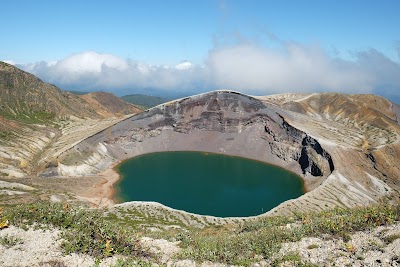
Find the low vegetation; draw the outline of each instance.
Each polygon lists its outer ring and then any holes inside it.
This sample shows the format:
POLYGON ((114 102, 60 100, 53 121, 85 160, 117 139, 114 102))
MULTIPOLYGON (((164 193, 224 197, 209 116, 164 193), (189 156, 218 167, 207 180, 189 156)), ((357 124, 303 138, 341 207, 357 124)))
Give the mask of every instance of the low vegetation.
POLYGON ((2 237, 0 237, 0 244, 6 247, 12 247, 16 245, 21 244, 23 243, 21 239, 17 237, 13 236, 6 235, 2 237))
POLYGON ((276 259, 272 262, 272 266, 280 266, 285 263, 290 263, 291 265, 289 266, 304 267, 317 267, 317 265, 302 261, 301 257, 298 253, 294 253, 292 252, 276 259))
MULTIPOLYGON (((270 258, 273 254, 278 252, 282 243, 299 241, 302 237, 325 236, 332 238, 341 238, 347 243, 350 239, 350 235, 356 231, 362 231, 383 225, 388 225, 400 220, 400 204, 394 206, 382 204, 378 206, 363 207, 354 209, 348 209, 338 208, 327 211, 303 214, 297 214, 291 217, 273 217, 255 220, 243 223, 237 227, 230 228, 226 226, 220 229, 204 229, 188 233, 180 237, 181 245, 183 249, 179 255, 180 258, 192 258, 199 262, 207 261, 220 262, 230 264, 247 265, 265 258, 270 258)), ((308 266, 307 263, 299 261, 295 266, 308 266)))
POLYGON ((8 220, 10 224, 18 227, 27 228, 30 226, 42 228, 52 227, 60 229, 63 232, 61 236, 64 240, 62 246, 66 254, 74 252, 87 254, 99 258, 110 256, 114 254, 119 254, 137 257, 145 257, 152 256, 141 247, 138 236, 107 221, 99 211, 87 210, 80 208, 72 207, 67 204, 40 202, 39 203, 24 205, 19 205, 11 208, 5 209, 3 216, 8 220))
POLYGON ((392 234, 394 235, 390 235, 384 238, 384 241, 388 244, 392 243, 393 242, 398 239, 400 239, 400 234, 392 234))
POLYGON ((36 112, 25 112, 17 113, 13 114, 4 112, 0 112, 0 116, 2 116, 10 120, 12 120, 29 124, 34 124, 38 123, 45 124, 52 124, 54 121, 56 117, 54 113, 42 111, 38 111, 36 112))
MULTIPOLYGON (((175 258, 182 259, 190 259, 199 262, 207 261, 238 265, 248 266, 252 263, 266 259, 271 259, 273 265, 278 266, 287 261, 295 266, 315 266, 303 261, 299 255, 295 253, 280 256, 276 256, 283 243, 298 241, 304 237, 342 238, 346 244, 350 244, 351 234, 357 231, 366 231, 381 225, 390 225, 400 220, 400 203, 396 205, 383 204, 375 206, 363 207, 352 209, 336 208, 332 210, 281 217, 269 217, 220 226, 211 226, 201 229, 194 229, 190 228, 169 232, 157 232, 157 236, 180 242, 181 250, 175 258)), ((129 227, 124 221, 119 224, 115 217, 105 216, 102 212, 69 206, 68 204, 55 204, 44 202, 34 204, 20 205, 4 209, 1 220, 8 220, 11 225, 24 228, 33 227, 52 227, 61 229, 64 241, 62 246, 66 254, 74 252, 88 254, 100 259, 114 254, 129 255, 131 259, 119 260, 115 266, 133 266, 139 263, 143 266, 150 266, 149 262, 139 260, 146 258, 152 261, 157 261, 156 255, 152 255, 141 246, 140 239, 144 232, 136 227, 129 227)), ((399 238, 398 234, 386 236, 383 241, 388 244, 399 238)), ((4 237, 0 242, 12 245, 20 241, 4 237)), ((309 249, 317 248, 317 245, 309 245, 309 249)), ((350 245, 347 249, 351 250, 350 245)))

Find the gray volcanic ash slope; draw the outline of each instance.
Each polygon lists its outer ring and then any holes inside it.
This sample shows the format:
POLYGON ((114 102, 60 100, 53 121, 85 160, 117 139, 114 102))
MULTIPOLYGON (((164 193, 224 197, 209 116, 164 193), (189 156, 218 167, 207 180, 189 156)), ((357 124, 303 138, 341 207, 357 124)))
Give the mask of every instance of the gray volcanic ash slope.
POLYGON ((303 177, 308 193, 298 199, 285 202, 270 212, 289 213, 293 211, 319 210, 335 206, 348 206, 363 205, 385 199, 395 199, 399 197, 400 183, 399 154, 400 156, 398 113, 398 106, 384 99, 374 96, 355 96, 336 94, 322 94, 302 95, 290 94, 265 97, 253 97, 230 91, 216 91, 169 102, 122 121, 84 140, 58 157, 58 164, 49 166, 41 175, 85 175, 102 171, 118 161, 150 152, 195 150, 241 156, 274 164, 292 171, 303 177))

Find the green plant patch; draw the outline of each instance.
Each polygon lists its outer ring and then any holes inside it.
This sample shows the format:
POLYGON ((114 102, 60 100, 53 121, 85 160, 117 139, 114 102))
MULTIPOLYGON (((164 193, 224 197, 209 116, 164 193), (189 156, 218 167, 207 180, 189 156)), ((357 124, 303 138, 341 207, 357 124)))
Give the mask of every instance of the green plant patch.
MULTIPOLYGON (((199 262, 208 261, 247 266, 262 259, 270 259, 273 254, 279 251, 282 243, 299 241, 304 237, 318 237, 323 234, 338 238, 343 238, 345 242, 349 241, 350 235, 356 231, 368 230, 381 225, 388 225, 400 220, 400 204, 394 206, 384 204, 376 206, 362 207, 353 209, 337 208, 330 210, 320 212, 306 213, 300 213, 290 217, 269 217, 248 221, 239 225, 234 230, 224 229, 218 229, 212 227, 201 230, 194 230, 176 237, 181 241, 182 250, 178 257, 184 259, 193 259, 199 262), (292 224, 288 228, 287 224, 292 224)), ((295 266, 315 266, 306 262, 295 262, 295 266)))
POLYGON ((19 244, 23 244, 23 242, 21 238, 13 236, 8 235, 4 235, 6 236, 0 237, 0 244, 8 248, 15 246, 19 244))
MULTIPOLYGON (((293 266, 316 266, 301 259, 297 253, 289 253, 278 258, 274 256, 280 249, 283 243, 300 241, 303 237, 318 237, 322 235, 332 238, 344 238, 357 231, 368 230, 381 225, 389 225, 400 220, 400 205, 389 205, 381 205, 349 209, 337 208, 330 210, 319 212, 296 214, 291 216, 269 217, 262 218, 219 226, 210 226, 202 229, 192 228, 166 230, 158 223, 164 223, 159 220, 147 221, 149 227, 158 227, 161 231, 154 232, 154 236, 174 241, 180 241, 181 250, 175 258, 194 260, 199 263, 207 261, 233 265, 249 266, 253 263, 263 260, 271 260, 274 266, 289 264, 293 266)), ((130 226, 128 213, 139 214, 140 210, 131 210, 127 212, 120 211, 122 216, 108 214, 107 218, 102 211, 89 210, 77 207, 72 207, 67 204, 53 204, 45 202, 38 203, 6 207, 4 211, 0 216, 2 221, 8 220, 11 225, 27 229, 33 225, 43 228, 50 227, 61 229, 64 241, 63 246, 65 253, 77 252, 93 256, 99 259, 116 254, 129 256, 128 260, 121 260, 114 265, 116 266, 151 266, 149 262, 138 260, 145 258, 157 262, 157 256, 151 254, 142 247, 139 240, 142 234, 138 233, 144 229, 130 226)), ((395 242, 400 236, 395 234, 385 237, 385 243, 395 242)), ((13 244, 20 242, 8 237, 1 242, 13 244)), ((318 248, 317 244, 311 244, 308 249, 318 248)), ((347 246, 350 251, 353 247, 347 246)))
POLYGON ((389 235, 384 238, 385 243, 389 244, 393 242, 398 239, 400 239, 400 234, 391 234, 393 235, 389 235))
POLYGON ((84 253, 92 256, 101 258, 117 254, 127 255, 137 257, 148 257, 152 256, 146 250, 141 247, 138 236, 106 220, 100 212, 92 210, 86 210, 81 208, 71 207, 67 204, 40 202, 35 204, 21 205, 5 209, 3 216, 9 220, 11 224, 20 227, 26 227, 34 224, 40 228, 53 227, 63 230, 61 236, 65 241, 61 244, 66 254, 73 253, 84 253))
POLYGON ((43 111, 39 111, 37 112, 30 112, 13 114, 5 112, 0 112, 0 116, 1 115, 7 119, 17 121, 29 124, 43 123, 47 124, 48 123, 52 123, 53 121, 56 117, 54 113, 50 113, 43 111))

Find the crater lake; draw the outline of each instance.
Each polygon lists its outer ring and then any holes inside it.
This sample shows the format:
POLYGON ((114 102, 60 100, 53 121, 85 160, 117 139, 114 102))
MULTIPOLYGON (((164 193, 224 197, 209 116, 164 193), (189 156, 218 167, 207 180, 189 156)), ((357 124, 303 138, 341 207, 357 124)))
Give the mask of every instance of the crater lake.
POLYGON ((172 208, 198 214, 222 217, 242 217, 259 215, 270 210, 286 200, 296 198, 305 193, 303 180, 295 174, 279 167, 261 162, 244 158, 203 152, 160 152, 137 156, 127 160, 118 165, 116 169, 120 175, 120 181, 115 185, 116 193, 116 198, 119 202, 136 201, 155 201, 172 208))

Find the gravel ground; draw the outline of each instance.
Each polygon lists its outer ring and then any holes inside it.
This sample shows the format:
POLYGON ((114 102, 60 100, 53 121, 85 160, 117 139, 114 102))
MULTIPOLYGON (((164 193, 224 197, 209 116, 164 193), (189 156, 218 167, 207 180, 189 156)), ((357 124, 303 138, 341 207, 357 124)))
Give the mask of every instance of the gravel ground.
MULTIPOLYGON (((278 259, 287 254, 298 254, 304 262, 312 263, 320 266, 400 266, 400 222, 389 226, 382 226, 370 231, 356 233, 351 236, 351 240, 346 243, 341 239, 337 239, 327 236, 304 238, 300 241, 283 244, 281 250, 271 260, 254 263, 252 267, 271 266, 274 259, 278 259), (388 237, 396 237, 391 242, 387 241, 388 237)), ((60 247, 62 241, 59 237, 60 231, 55 229, 44 230, 31 228, 27 230, 11 226, 0 231, 0 266, 56 266, 61 267, 68 266, 95 266, 95 259, 89 256, 78 254, 64 255, 60 247)), ((205 262, 199 265, 190 260, 174 260, 173 256, 179 251, 178 242, 171 242, 159 239, 143 238, 142 244, 148 247, 151 252, 159 253, 162 265, 180 267, 193 266, 206 266, 221 267, 226 265, 217 263, 205 262)), ((112 266, 116 264, 119 257, 115 256, 103 260, 98 266, 112 266)), ((283 262, 281 266, 297 266, 291 262, 283 262)))
MULTIPOLYGON (((60 231, 55 229, 45 230, 40 229, 36 230, 32 228, 25 230, 12 226, 9 227, 0 231, 0 238, 1 242, 0 247, 0 266, 5 267, 17 266, 22 267, 35 266, 62 267, 66 266, 70 267, 78 267, 95 266, 95 259, 90 256, 79 254, 64 255, 60 247, 62 241, 59 237, 60 231), (5 240, 14 240, 13 245, 4 244, 5 240)), ((115 264, 119 257, 111 257, 102 261, 99 266, 109 266, 115 264)))
MULTIPOLYGON (((289 253, 298 253, 303 260, 321 266, 400 266, 400 223, 389 226, 382 226, 367 232, 357 232, 351 236, 351 241, 345 242, 341 239, 333 239, 327 236, 304 238, 298 242, 284 243, 276 258, 289 253), (398 236, 395 240, 390 243, 384 241, 388 236, 398 236)), ((266 262, 261 266, 269 266, 266 262)))

